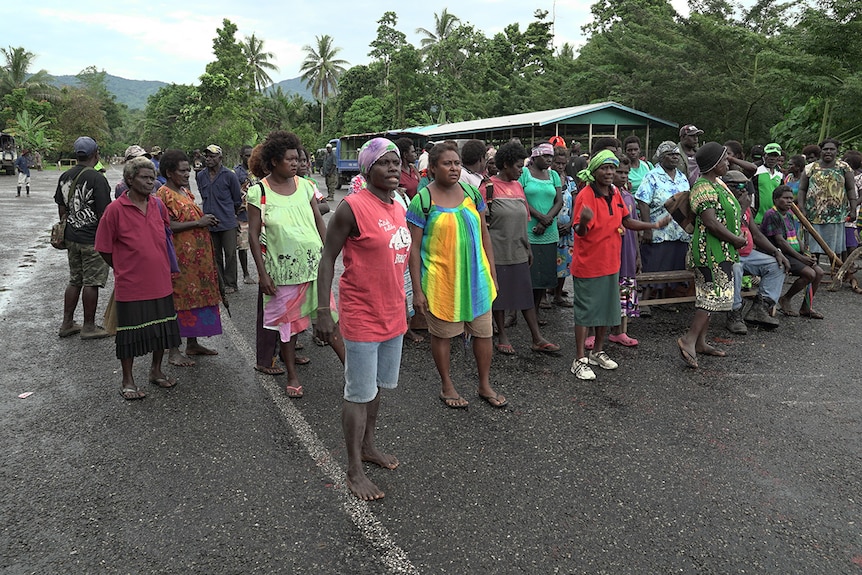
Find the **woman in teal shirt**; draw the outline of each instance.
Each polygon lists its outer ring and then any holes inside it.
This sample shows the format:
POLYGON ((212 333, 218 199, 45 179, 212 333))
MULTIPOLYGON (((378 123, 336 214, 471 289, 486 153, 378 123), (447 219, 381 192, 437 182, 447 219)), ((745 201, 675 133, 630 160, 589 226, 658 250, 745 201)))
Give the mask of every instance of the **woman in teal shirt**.
POLYGON ((534 298, 534 304, 537 311, 547 289, 555 289, 557 282, 556 274, 558 233, 556 217, 562 207, 561 182, 558 174, 550 169, 554 159, 554 147, 549 143, 542 143, 532 149, 530 165, 524 167, 519 181, 524 189, 530 212, 527 231, 533 257, 531 276, 534 298))

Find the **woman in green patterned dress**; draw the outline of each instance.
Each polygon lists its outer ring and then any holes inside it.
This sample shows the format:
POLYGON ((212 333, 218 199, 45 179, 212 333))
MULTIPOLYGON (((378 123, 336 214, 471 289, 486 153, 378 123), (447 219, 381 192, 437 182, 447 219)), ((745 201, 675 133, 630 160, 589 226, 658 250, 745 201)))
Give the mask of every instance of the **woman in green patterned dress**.
POLYGON ((708 142, 697 151, 696 158, 701 174, 690 191, 690 204, 696 216, 695 228, 688 257, 688 267, 694 271, 696 293, 695 314, 689 329, 677 342, 682 359, 689 367, 698 368, 697 354, 723 357, 727 353, 709 345, 706 340, 711 312, 731 311, 734 291, 733 266, 739 259, 737 250, 746 245, 746 240, 741 234, 741 210, 738 201, 720 179, 728 170, 727 149, 716 142, 708 142))

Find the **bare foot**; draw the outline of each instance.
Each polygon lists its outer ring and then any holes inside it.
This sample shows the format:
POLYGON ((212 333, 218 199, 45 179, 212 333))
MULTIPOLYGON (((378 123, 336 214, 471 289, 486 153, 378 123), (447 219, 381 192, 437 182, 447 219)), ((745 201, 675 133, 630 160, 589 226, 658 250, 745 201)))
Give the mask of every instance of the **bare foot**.
POLYGON ((190 367, 196 365, 195 361, 187 357, 180 352, 178 348, 171 348, 169 351, 169 356, 168 363, 175 366, 184 367, 190 367))
POLYGON ((374 448, 369 449, 363 449, 362 454, 362 461, 366 462, 373 463, 383 468, 393 470, 399 466, 399 460, 393 455, 385 454, 374 448))
POLYGON ((356 473, 347 472, 346 484, 351 491, 359 500, 370 501, 382 499, 386 494, 381 490, 367 478, 363 472, 360 471, 356 473))
POLYGON ((414 343, 420 343, 425 341, 425 338, 421 335, 415 332, 409 328, 405 336, 408 340, 414 343))
POLYGON ((717 357, 726 357, 727 353, 724 351, 716 348, 707 344, 703 344, 696 347, 696 353, 704 355, 712 356, 717 357))
POLYGON ((793 310, 791 306, 791 302, 783 297, 778 299, 779 311, 783 314, 790 317, 794 317, 799 316, 799 313, 793 310))
POLYGON ((218 355, 217 351, 204 347, 199 344, 186 344, 185 354, 189 356, 200 355, 218 355))

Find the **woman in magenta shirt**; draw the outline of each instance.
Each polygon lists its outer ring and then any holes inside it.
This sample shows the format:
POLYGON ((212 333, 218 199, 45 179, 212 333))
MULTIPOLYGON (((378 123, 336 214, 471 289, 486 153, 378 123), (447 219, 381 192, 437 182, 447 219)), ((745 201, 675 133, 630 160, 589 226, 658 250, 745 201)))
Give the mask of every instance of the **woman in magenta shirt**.
POLYGON ((148 382, 163 388, 173 387, 176 383, 175 379, 164 374, 161 367, 164 350, 180 346, 179 327, 173 301, 173 290, 166 235, 170 233, 168 213, 161 201, 152 195, 155 178, 153 163, 145 157, 138 157, 125 164, 123 175, 129 190, 106 208, 96 232, 95 248, 114 270, 115 286, 114 291, 117 318, 116 355, 121 362, 122 374, 121 394, 126 400, 142 399, 146 394, 137 387, 133 375, 133 362, 135 357, 153 353, 148 382))

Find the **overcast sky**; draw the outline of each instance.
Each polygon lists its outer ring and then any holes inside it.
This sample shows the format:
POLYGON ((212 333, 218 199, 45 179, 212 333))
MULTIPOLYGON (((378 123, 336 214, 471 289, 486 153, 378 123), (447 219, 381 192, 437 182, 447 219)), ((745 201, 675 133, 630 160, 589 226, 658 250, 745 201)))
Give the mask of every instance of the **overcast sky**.
MULTIPOLYGON (((33 4, 9 1, 0 3, 0 19, 3 23, 1 46, 24 47, 36 55, 33 70, 44 69, 53 75, 76 74, 91 65, 123 78, 194 84, 212 57, 212 41, 224 17, 238 25, 237 39, 254 33, 265 41, 265 49, 275 54, 274 62, 281 69, 271 75, 275 82, 298 76, 304 45, 315 45, 315 35, 330 34, 342 52, 338 55, 353 65, 368 63, 369 44, 376 36, 377 20, 396 4, 374 0, 323 0, 302 2, 295 0, 258 0, 254 2, 231 0, 184 0, 179 2, 126 0, 119 2, 107 2, 41 0, 33 4)), ((511 0, 474 0, 466 3, 410 2, 398 9, 398 27, 417 48, 420 36, 414 32, 417 27, 434 29, 434 14, 446 7, 464 22, 470 23, 490 37, 511 23, 518 22, 523 30, 533 19, 533 10, 542 9, 555 16, 555 46, 568 42, 578 47, 582 42, 581 26, 589 21, 591 0, 537 0, 533 2, 518 2, 511 0)), ((678 10, 685 10, 685 0, 672 0, 678 10)))

